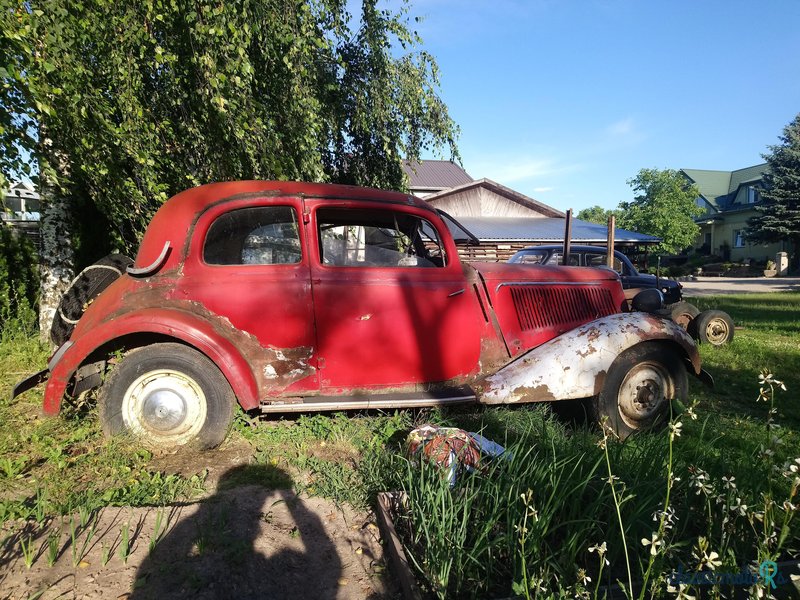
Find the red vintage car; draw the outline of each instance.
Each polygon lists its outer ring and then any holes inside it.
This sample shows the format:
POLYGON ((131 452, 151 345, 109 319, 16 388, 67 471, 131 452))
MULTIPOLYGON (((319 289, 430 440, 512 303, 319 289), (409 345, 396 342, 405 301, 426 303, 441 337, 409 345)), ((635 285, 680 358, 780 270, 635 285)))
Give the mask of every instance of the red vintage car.
MULTIPOLYGON (((246 411, 281 412, 429 406, 463 402, 510 403, 592 398, 594 408, 622 436, 653 425, 663 416, 670 399, 687 395, 687 370, 702 376, 699 355, 691 338, 672 322, 641 310, 630 310, 617 274, 610 270, 497 263, 461 263, 456 244, 476 241, 456 221, 418 198, 399 193, 336 185, 257 181, 203 185, 174 196, 159 209, 146 232, 134 264, 103 260, 80 276, 69 293, 79 314, 66 315, 64 301, 54 327, 60 345, 45 370, 16 386, 15 395, 48 378, 43 411, 58 414, 62 400, 99 386, 100 419, 107 434, 131 432, 149 446, 166 448, 190 444, 209 449, 225 440, 237 401, 246 411), (111 283, 104 289, 90 278, 105 270, 111 283)), ((634 307, 657 310, 661 302, 646 292, 633 300, 634 307)))

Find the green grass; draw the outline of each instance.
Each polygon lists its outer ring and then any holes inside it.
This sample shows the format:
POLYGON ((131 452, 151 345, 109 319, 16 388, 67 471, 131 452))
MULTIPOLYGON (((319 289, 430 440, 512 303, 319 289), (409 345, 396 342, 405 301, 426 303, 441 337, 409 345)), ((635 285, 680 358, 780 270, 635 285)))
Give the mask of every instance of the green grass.
POLYGON ((102 435, 94 409, 87 406, 67 407, 58 418, 43 417, 42 408, 43 385, 11 401, 10 396, 13 384, 47 363, 48 351, 30 332, 18 332, 13 335, 6 330, 0 338, 0 467, 0 522, 16 519, 32 521, 41 524, 51 517, 82 511, 92 512, 103 506, 113 505, 122 506, 157 505, 188 497, 202 489, 202 475, 187 478, 151 470, 148 465, 152 455, 121 439, 109 441, 102 435))
POLYGON ((715 568, 738 572, 743 562, 794 557, 800 547, 797 484, 783 474, 787 461, 800 457, 800 408, 796 400, 800 384, 800 346, 797 342, 800 325, 800 294, 784 294, 700 299, 700 308, 718 308, 730 313, 739 328, 732 343, 722 348, 701 347, 704 365, 717 381, 713 391, 696 381, 690 385, 690 398, 697 421, 674 406, 682 433, 670 442, 669 429, 660 434, 635 435, 623 444, 608 439, 605 449, 597 446, 601 433, 561 422, 544 407, 476 408, 435 412, 432 421, 479 432, 511 448, 513 461, 496 461, 484 475, 464 475, 453 490, 434 468, 409 466, 402 485, 409 498, 407 511, 398 520, 406 548, 425 588, 439 597, 507 597, 513 594, 546 597, 603 596, 603 586, 619 583, 628 588, 628 563, 636 597, 666 597, 666 577, 680 567, 685 571, 708 570, 708 560, 722 563, 715 568), (760 369, 767 368, 785 383, 788 391, 775 390, 776 428, 767 429, 769 402, 758 402, 760 369), (671 484, 669 503, 673 524, 658 517, 666 502, 668 468, 678 478, 671 484), (618 497, 614 499, 604 462, 606 452, 618 497), (655 536, 660 540, 655 556, 643 542, 655 536), (592 549, 605 542, 605 562, 592 549), (734 477, 733 487, 722 478, 734 477), (533 511, 526 509, 525 494, 533 511))
MULTIPOLYGON (((288 420, 255 419, 240 412, 233 426, 232 439, 250 443, 254 464, 271 468, 238 469, 223 482, 226 487, 251 484, 302 491, 365 508, 379 491, 404 488, 412 502, 398 523, 423 584, 435 594, 450 597, 595 594, 598 586, 627 581, 630 562, 634 584, 648 577, 654 596, 664 595, 663 576, 680 564, 698 566, 697 553, 718 552, 725 567, 769 555, 770 546, 759 539, 759 521, 748 521, 759 510, 774 524, 782 514, 773 505, 764 510, 765 494, 780 504, 791 492, 790 481, 770 468, 800 456, 800 407, 795 399, 800 388, 800 294, 770 294, 696 299, 699 308, 719 308, 730 313, 739 328, 732 343, 724 348, 701 347, 705 368, 716 378, 713 391, 693 380, 689 390, 698 420, 681 415, 682 434, 673 440, 674 458, 669 464, 670 442, 668 434, 634 436, 624 444, 608 441, 605 450, 597 445, 602 438, 596 429, 562 422, 547 406, 481 407, 352 415, 305 415, 288 420), (482 434, 513 450, 514 460, 493 463, 487 473, 462 477, 452 491, 435 469, 421 468, 404 458, 404 442, 410 429, 425 422, 459 427, 482 434), (772 443, 767 429, 768 403, 757 401, 760 369, 769 368, 789 389, 775 394, 781 444, 772 443), (669 494, 677 521, 668 532, 652 516, 664 506, 668 463, 678 478, 669 494), (722 521, 733 500, 721 477, 735 476, 736 494, 748 508, 745 515, 722 521), (660 531, 665 540, 654 559, 640 540, 660 531), (710 503, 695 485, 700 472, 706 472, 714 490, 710 503), (605 542, 608 565, 589 549, 605 542), (606 470, 606 457, 616 478, 613 494, 606 470), (761 447, 774 448, 774 456, 765 459, 761 447), (617 508, 622 521, 628 558, 617 518, 617 508)), ((161 505, 193 495, 203 487, 202 475, 188 478, 152 469, 150 454, 122 441, 103 438, 92 404, 66 409, 58 419, 41 417, 42 388, 9 401, 11 385, 46 362, 48 352, 25 331, 0 337, 0 520, 21 519, 40 524, 59 514, 89 514, 107 505, 161 505)), ((796 520, 790 522, 776 556, 787 556, 800 547, 796 520)))

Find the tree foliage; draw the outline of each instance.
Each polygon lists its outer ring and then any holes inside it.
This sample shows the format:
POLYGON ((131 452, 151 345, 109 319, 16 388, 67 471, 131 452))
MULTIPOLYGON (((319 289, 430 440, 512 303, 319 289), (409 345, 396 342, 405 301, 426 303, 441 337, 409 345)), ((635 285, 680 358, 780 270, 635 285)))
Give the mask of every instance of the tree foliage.
POLYGON ((598 205, 597 205, 583 209, 577 213, 577 218, 584 221, 605 225, 608 225, 608 219, 612 216, 616 216, 618 219, 618 211, 605 209, 598 205))
POLYGON ((636 195, 632 201, 620 203, 618 218, 618 226, 630 230, 662 238, 662 242, 656 247, 656 252, 677 253, 691 245, 695 240, 700 230, 693 218, 702 215, 702 210, 695 202, 700 193, 696 185, 692 184, 678 171, 671 169, 651 169, 645 168, 640 170, 636 177, 627 181, 636 195))
POLYGON ((784 129, 780 139, 781 143, 769 147, 770 153, 762 156, 768 162, 768 169, 763 176, 764 188, 761 193, 764 203, 754 207, 760 214, 748 220, 747 238, 757 242, 776 242, 787 239, 791 241, 795 262, 800 254, 800 113, 784 129))
POLYGON ((36 271, 36 257, 33 243, 23 235, 0 223, 0 330, 4 330, 13 323, 19 324, 23 323, 30 324, 33 320, 33 310, 36 304, 38 288, 38 275, 36 271))
POLYGON ((255 178, 330 181, 403 189, 402 157, 416 158, 424 149, 444 147, 454 157, 456 128, 438 94, 438 69, 432 56, 418 50, 421 41, 413 30, 406 2, 398 11, 380 10, 376 0, 363 0, 361 13, 354 19, 343 0, 233 0, 229 2, 154 0, 123 2, 108 0, 11 0, 12 7, 3 10, 0 49, 0 101, 6 109, 0 119, 0 171, 18 173, 29 151, 42 172, 48 169, 67 197, 88 197, 107 220, 118 245, 132 250, 154 211, 171 195, 191 186, 212 181, 255 178), (46 127, 48 146, 44 148, 41 127, 46 127))

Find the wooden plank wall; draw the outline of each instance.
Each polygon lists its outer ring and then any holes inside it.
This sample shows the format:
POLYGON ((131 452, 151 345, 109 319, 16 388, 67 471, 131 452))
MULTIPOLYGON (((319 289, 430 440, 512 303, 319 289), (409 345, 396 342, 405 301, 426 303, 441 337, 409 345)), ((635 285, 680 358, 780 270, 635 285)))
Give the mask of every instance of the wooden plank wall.
POLYGON ((535 244, 531 242, 519 241, 517 242, 505 242, 499 243, 483 242, 477 246, 470 246, 458 245, 459 258, 464 262, 474 262, 478 261, 491 262, 504 262, 518 251, 535 244))

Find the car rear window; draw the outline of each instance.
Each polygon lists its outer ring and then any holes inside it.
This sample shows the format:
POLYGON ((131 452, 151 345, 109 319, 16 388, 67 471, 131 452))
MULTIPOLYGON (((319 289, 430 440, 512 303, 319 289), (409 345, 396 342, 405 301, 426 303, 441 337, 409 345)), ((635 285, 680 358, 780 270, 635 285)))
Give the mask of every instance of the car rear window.
POLYGON ((301 259, 301 247, 299 238, 297 217, 294 208, 286 206, 271 206, 244 208, 231 211, 220 216, 213 222, 206 236, 203 251, 204 262, 213 265, 262 265, 299 263, 301 259))

